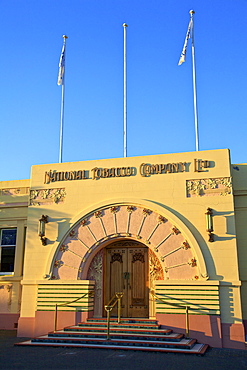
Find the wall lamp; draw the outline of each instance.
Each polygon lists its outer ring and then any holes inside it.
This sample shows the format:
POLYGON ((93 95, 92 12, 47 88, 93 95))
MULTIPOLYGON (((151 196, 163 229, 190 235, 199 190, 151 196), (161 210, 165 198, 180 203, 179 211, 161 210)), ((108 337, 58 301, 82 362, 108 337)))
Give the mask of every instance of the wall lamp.
POLYGON ((40 239, 42 243, 43 246, 47 245, 47 238, 45 236, 45 224, 48 223, 48 216, 42 215, 42 216, 39 220, 39 233, 40 239))
POLYGON ((214 234, 211 232, 215 231, 213 229, 213 210, 211 208, 207 208, 207 212, 205 213, 206 217, 206 229, 207 227, 206 231, 207 231, 209 236, 209 240, 207 241, 212 242, 214 242, 214 234))

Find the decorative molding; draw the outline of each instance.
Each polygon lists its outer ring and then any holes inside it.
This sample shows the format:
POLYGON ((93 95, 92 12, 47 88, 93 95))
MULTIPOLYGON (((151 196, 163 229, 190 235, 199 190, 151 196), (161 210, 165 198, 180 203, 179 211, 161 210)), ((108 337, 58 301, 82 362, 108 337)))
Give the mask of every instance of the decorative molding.
POLYGON ((140 225, 137 235, 137 238, 140 239, 141 239, 141 236, 140 235, 145 221, 148 215, 149 216, 152 212, 152 211, 146 208, 145 208, 142 210, 143 218, 140 225))
POLYGON ((121 253, 115 253, 111 255, 111 262, 109 263, 115 263, 113 262, 117 261, 121 263, 123 263, 122 257, 121 253))
POLYGON ((94 280, 95 282, 95 298, 101 298, 102 294, 102 289, 103 289, 102 285, 103 281, 103 252, 102 250, 98 252, 93 259, 89 267, 87 278, 89 280, 94 280))
POLYGON ((219 178, 198 179, 190 180, 186 180, 187 197, 204 196, 215 196, 219 195, 221 196, 225 196, 229 194, 232 194, 232 178, 230 177, 223 177, 219 178))
POLYGON ((103 211, 99 210, 100 211, 96 211, 94 214, 95 217, 97 218, 101 218, 103 215, 103 211))
POLYGON ((178 235, 180 233, 179 229, 175 226, 173 226, 172 230, 175 235, 178 235))
POLYGON ((80 225, 85 226, 88 224, 88 219, 87 218, 83 219, 80 223, 80 225))
MULTIPOLYGON (((203 261, 201 256, 190 239, 186 240, 181 225, 172 222, 161 214, 142 206, 121 204, 117 205, 99 208, 85 215, 75 223, 67 233, 61 243, 58 247, 56 255, 51 263, 51 279, 76 279, 85 278, 88 273, 88 268, 99 251, 98 246, 103 245, 113 245, 121 240, 124 245, 131 246, 133 242, 140 240, 144 246, 148 244, 149 248, 149 252, 152 256, 151 260, 156 262, 157 266, 152 266, 150 272, 153 276, 152 279, 157 280, 157 269, 164 275, 166 280, 204 280, 209 278, 206 274, 202 275, 201 266, 203 266, 203 261), (64 268, 58 269, 63 266, 64 268)), ((121 263, 121 256, 116 253, 112 256, 111 263, 117 261, 121 263)))
POLYGON ((65 188, 57 188, 55 189, 42 189, 30 190, 30 206, 38 206, 46 204, 46 205, 55 203, 57 204, 61 202, 64 202, 66 194, 65 188))
POLYGON ((58 269, 59 268, 63 265, 63 262, 60 260, 56 260, 54 263, 54 267, 58 269))
POLYGON ((154 249, 156 253, 157 252, 158 252, 159 247, 169 238, 173 235, 175 235, 173 234, 177 235, 181 232, 174 226, 173 225, 171 232, 162 240, 161 241, 158 245, 156 245, 154 249))
POLYGON ((167 219, 161 215, 159 215, 157 219, 157 222, 160 224, 167 222, 167 219))
POLYGON ((197 266, 196 259, 194 258, 192 259, 191 260, 188 264, 192 267, 193 267, 197 266))
MULTIPOLYGON (((76 239, 80 242, 81 242, 82 245, 87 248, 89 253, 91 252, 90 247, 88 246, 77 236, 75 231, 74 230, 70 230, 72 231, 69 233, 69 236, 76 239)), ((81 226, 83 226, 87 225, 85 224, 83 225, 81 226)))
POLYGON ((151 214, 153 212, 151 210, 144 208, 142 212, 143 212, 144 216, 147 216, 151 214))
POLYGON ((144 254, 140 252, 140 253, 137 252, 133 254, 132 257, 132 263, 136 263, 134 262, 139 261, 143 263, 145 262, 144 258, 144 254))
POLYGON ((5 309, 7 309, 7 310, 9 313, 11 309, 12 297, 12 288, 13 288, 12 284, 3 284, 1 285, 0 286, 0 290, 2 289, 6 291, 6 293, 3 292, 3 298, 5 302, 7 305, 5 309), (5 299, 4 297, 5 294, 5 299))
POLYGON ((152 250, 149 249, 149 268, 150 284, 150 288, 153 288, 155 284, 154 285, 154 281, 159 280, 164 280, 164 273, 160 262, 156 255, 154 254, 152 250))
POLYGON ((119 206, 113 206, 110 208, 110 212, 114 214, 115 213, 119 211, 119 206))
POLYGON ((182 245, 168 252, 164 255, 161 257, 160 258, 161 261, 164 262, 166 257, 167 257, 172 254, 180 250, 180 249, 184 249, 187 250, 191 247, 189 245, 186 241, 182 243, 182 245))
POLYGON ((4 188, 0 189, 0 196, 18 196, 25 195, 29 194, 29 187, 20 187, 16 188, 4 188))

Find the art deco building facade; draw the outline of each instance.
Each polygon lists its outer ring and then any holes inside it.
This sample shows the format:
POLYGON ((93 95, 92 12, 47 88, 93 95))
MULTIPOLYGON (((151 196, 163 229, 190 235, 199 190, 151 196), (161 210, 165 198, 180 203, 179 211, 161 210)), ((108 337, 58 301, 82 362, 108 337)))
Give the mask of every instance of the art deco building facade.
POLYGON ((196 152, 33 166, 30 180, 0 182, 0 246, 1 254, 0 277, 0 329, 18 329, 18 336, 30 337, 44 334, 53 329, 54 312, 55 304, 74 300, 90 291, 94 291, 94 297, 87 296, 70 307, 59 308, 58 326, 72 325, 90 316, 99 317, 106 316, 104 306, 115 292, 123 292, 122 305, 122 316, 129 317, 156 318, 160 324, 179 332, 185 329, 184 306, 189 306, 190 335, 214 347, 245 348, 245 325, 247 318, 247 226, 247 165, 231 165, 228 149, 196 152), (159 301, 153 294, 166 301, 159 301))

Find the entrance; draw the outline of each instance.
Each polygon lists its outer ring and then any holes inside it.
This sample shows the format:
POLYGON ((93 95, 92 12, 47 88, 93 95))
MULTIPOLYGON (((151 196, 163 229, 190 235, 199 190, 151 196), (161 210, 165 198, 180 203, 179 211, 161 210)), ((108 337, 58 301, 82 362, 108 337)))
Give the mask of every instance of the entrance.
MULTIPOLYGON (((149 299, 148 257, 148 248, 137 242, 129 241, 120 241, 112 244, 105 249, 105 259, 106 263, 104 283, 105 281, 105 304, 107 304, 116 292, 123 292, 124 294, 122 300, 122 317, 140 317, 144 318, 149 316, 149 311, 148 307, 149 299)), ((112 311, 112 315, 117 315, 117 306, 112 311)))

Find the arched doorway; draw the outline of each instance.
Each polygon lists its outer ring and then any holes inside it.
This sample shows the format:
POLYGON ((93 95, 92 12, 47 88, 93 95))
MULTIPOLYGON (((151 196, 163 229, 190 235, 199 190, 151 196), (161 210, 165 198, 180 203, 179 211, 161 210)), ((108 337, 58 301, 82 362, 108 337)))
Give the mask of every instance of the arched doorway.
POLYGON ((166 210, 167 214, 163 215, 163 209, 153 210, 135 204, 123 203, 125 204, 110 205, 102 207, 86 214, 78 219, 60 242, 54 254, 51 253, 51 280, 74 281, 80 281, 82 285, 93 283, 95 293, 93 307, 93 316, 98 317, 104 316, 104 306, 115 292, 126 285, 125 304, 126 308, 124 316, 154 317, 156 313, 156 307, 154 302, 151 298, 146 305, 140 298, 138 289, 145 291, 144 298, 148 289, 155 289, 155 281, 160 280, 179 281, 177 280, 196 281, 208 279, 205 263, 199 245, 187 227, 175 216, 166 210), (132 295, 133 283, 140 280, 138 271, 142 271, 141 281, 145 281, 147 285, 141 284, 134 287, 136 293, 132 295), (120 246, 119 242, 134 243, 129 246, 120 246), (133 254, 128 251, 132 249, 136 250, 134 254, 134 262, 132 267, 133 254), (148 257, 144 258, 145 264, 141 262, 146 252, 148 257), (118 258, 123 260, 122 265, 117 263, 118 258), (126 248, 124 253, 116 251, 126 248), (126 257, 128 262, 124 262, 123 253, 126 257), (144 248, 140 252, 136 248, 144 248), (132 311, 130 306, 136 306, 132 311), (109 254, 109 260, 105 257, 109 254), (132 271, 133 266, 136 271, 132 271))
MULTIPOLYGON (((107 303, 116 292, 123 292, 122 303, 122 313, 123 317, 140 317, 144 318, 149 316, 149 309, 148 305, 149 301, 149 297, 148 248, 141 243, 130 240, 124 240, 111 243, 104 251, 105 255, 104 288, 105 303, 107 303)), ((116 307, 112 314, 116 314, 116 307)))

